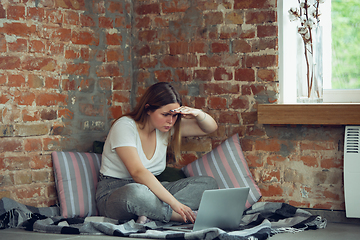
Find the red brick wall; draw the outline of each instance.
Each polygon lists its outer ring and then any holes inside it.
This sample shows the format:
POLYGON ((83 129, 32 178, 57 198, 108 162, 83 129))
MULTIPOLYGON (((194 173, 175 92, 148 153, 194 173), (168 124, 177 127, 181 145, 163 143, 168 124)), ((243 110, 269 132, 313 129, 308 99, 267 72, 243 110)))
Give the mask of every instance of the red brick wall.
POLYGON ((50 154, 53 150, 73 149, 86 151, 91 149, 92 140, 101 140, 106 135, 112 119, 129 110, 131 105, 147 86, 158 81, 170 81, 179 89, 185 104, 209 111, 219 123, 218 131, 200 140, 193 138, 186 139, 183 146, 185 162, 189 162, 209 151, 232 134, 238 133, 251 170, 263 193, 263 201, 280 201, 303 207, 334 209, 344 209, 342 174, 344 126, 270 126, 257 124, 257 103, 276 103, 278 96, 278 57, 276 0, 183 0, 167 1, 163 0, 73 1, 49 0, 45 1, 24 1, 0 6, 0 20, 5 20, 0 27, 0 111, 1 115, 0 124, 0 197, 5 196, 27 203, 40 206, 56 202, 50 154))
POLYGON ((130 108, 129 100, 131 68, 131 52, 129 46, 131 42, 131 17, 132 6, 130 1, 64 1, 60 0, 32 1, 8 1, 0 3, 0 118, 0 198, 4 196, 13 198, 27 204, 42 206, 54 204, 57 198, 54 186, 54 179, 50 153, 55 150, 70 150, 87 151, 91 149, 94 140, 103 140, 110 126, 110 120, 126 111, 130 108))

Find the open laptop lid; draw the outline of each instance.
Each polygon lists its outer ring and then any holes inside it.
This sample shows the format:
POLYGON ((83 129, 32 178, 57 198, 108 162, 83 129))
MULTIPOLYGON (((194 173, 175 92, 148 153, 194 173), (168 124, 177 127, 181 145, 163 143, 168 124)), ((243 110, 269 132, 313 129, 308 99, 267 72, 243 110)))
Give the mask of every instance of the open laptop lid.
POLYGON ((226 189, 208 190, 204 191, 200 204, 193 230, 194 231, 200 230, 208 228, 215 227, 225 230, 229 230, 238 228, 240 224, 245 206, 246 201, 249 193, 249 187, 245 187, 243 188, 232 188, 226 189))

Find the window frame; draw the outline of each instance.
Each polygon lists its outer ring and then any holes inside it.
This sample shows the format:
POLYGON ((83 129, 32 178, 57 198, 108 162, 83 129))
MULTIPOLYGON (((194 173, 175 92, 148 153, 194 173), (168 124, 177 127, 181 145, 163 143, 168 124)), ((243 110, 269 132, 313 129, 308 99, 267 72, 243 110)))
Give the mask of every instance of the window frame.
MULTIPOLYGON (((285 103, 287 104, 296 103, 296 64, 293 60, 296 53, 296 47, 295 45, 297 34, 296 30, 297 22, 290 22, 288 14, 289 8, 297 5, 297 0, 278 0, 278 16, 279 58, 279 73, 280 97, 278 103, 285 103)), ((323 55, 324 53, 323 59, 329 61, 324 63, 324 73, 323 74, 324 80, 323 103, 360 103, 360 89, 331 89, 331 41, 325 41, 324 44, 323 55)), ((331 14, 328 11, 326 15, 326 8, 331 9, 331 0, 328 0, 321 5, 325 6, 325 13, 323 13, 320 23, 325 22, 330 23, 329 25, 323 27, 324 34, 331 34, 331 14)), ((329 38, 323 37, 324 40, 329 38)))

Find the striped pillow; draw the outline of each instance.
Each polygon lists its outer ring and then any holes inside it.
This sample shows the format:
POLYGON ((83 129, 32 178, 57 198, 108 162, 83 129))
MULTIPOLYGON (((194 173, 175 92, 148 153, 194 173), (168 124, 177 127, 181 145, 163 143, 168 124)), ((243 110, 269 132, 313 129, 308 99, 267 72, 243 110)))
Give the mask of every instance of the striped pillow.
POLYGON ((246 204, 246 208, 250 207, 260 199, 262 195, 251 174, 241 148, 238 134, 235 134, 210 152, 193 162, 183 167, 182 169, 187 177, 196 176, 212 176, 217 182, 220 189, 227 188, 249 187, 250 189, 249 195, 246 204))
POLYGON ((57 190, 60 206, 60 212, 62 216, 66 218, 79 217, 83 217, 97 215, 97 212, 95 200, 95 194, 99 172, 101 155, 96 153, 64 152, 51 152, 54 170, 56 188, 57 190))

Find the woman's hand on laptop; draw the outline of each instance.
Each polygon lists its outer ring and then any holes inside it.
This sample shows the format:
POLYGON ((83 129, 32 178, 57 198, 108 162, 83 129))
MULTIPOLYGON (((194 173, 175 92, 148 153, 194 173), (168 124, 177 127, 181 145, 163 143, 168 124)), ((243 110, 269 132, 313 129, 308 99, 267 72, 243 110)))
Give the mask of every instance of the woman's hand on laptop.
POLYGON ((196 218, 196 216, 194 212, 187 206, 179 202, 176 203, 178 204, 173 204, 175 205, 171 206, 173 210, 178 214, 178 216, 174 216, 174 212, 173 213, 173 217, 175 217, 175 218, 171 220, 176 220, 178 219, 180 221, 177 217, 179 217, 185 222, 189 222, 194 223, 196 218))

